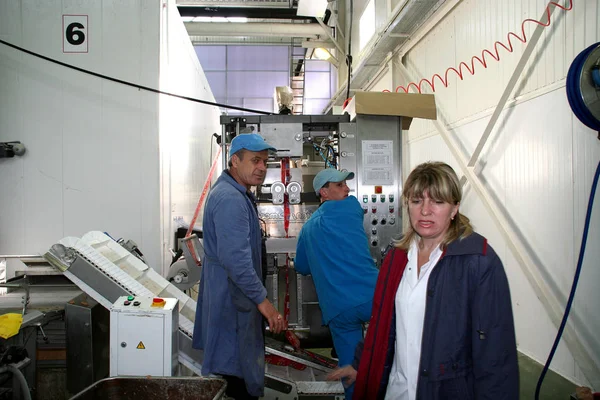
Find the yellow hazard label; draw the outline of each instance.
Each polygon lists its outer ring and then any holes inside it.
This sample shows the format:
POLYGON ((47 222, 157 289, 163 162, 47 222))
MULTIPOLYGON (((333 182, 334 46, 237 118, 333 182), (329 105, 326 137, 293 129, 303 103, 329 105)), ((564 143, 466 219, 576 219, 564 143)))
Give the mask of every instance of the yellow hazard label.
POLYGON ((140 341, 136 348, 139 349, 146 349, 145 346, 142 341, 140 341))

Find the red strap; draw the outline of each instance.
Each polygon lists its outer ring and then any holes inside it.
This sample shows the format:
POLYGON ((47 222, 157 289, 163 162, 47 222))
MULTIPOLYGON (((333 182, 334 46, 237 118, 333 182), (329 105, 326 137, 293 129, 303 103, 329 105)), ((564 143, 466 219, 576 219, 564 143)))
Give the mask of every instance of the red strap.
MULTIPOLYGON (((209 189, 210 183, 214 174, 221 152, 221 148, 220 146, 214 158, 206 180, 203 187, 203 190, 199 199, 196 209, 185 236, 186 238, 190 236, 192 232, 198 216, 203 204, 209 189)), ((194 260, 199 267, 201 265, 201 261, 197 259, 195 250, 191 241, 187 241, 187 245, 194 260)))
POLYGON ((408 260, 406 251, 394 249, 386 257, 379 273, 374 296, 372 314, 358 370, 353 399, 372 399, 376 398, 382 378, 389 345, 389 336, 394 310, 395 295, 408 260))

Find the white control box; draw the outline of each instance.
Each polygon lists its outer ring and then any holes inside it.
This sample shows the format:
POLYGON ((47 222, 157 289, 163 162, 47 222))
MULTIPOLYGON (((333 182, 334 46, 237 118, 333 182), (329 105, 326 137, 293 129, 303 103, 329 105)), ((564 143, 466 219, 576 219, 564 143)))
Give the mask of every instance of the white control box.
POLYGON ((154 298, 127 296, 121 296, 113 305, 110 310, 110 376, 175 376, 178 365, 178 300, 174 298, 154 298))

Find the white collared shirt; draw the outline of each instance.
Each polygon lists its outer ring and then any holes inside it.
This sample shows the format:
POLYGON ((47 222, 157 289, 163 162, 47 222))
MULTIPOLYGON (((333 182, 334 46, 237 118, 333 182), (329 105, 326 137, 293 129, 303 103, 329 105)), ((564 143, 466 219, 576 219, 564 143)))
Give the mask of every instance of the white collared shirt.
POLYGON ((442 250, 438 247, 431 252, 428 262, 421 267, 420 276, 418 274, 418 243, 415 239, 411 244, 408 254, 408 261, 395 298, 396 331, 395 355, 385 398, 387 400, 415 400, 420 361, 424 318, 426 303, 426 295, 429 276, 442 255, 442 250))

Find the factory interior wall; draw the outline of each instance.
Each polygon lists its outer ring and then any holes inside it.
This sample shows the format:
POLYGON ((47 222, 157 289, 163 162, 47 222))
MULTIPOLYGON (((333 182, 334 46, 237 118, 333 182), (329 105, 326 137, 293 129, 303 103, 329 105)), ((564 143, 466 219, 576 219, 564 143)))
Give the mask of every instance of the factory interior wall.
MULTIPOLYGON (((0 141, 22 141, 27 150, 24 156, 0 159, 0 180, 4 186, 0 193, 0 254, 41 254, 65 236, 81 236, 92 229, 104 231, 115 237, 135 240, 152 268, 164 272, 177 223, 190 221, 211 163, 210 135, 220 131, 217 108, 154 93, 96 77, 55 64, 0 44, 0 141)), ((0 2, 0 39, 28 50, 73 66, 132 83, 210 101, 215 101, 172 0, 163 9, 161 1, 127 2, 113 1, 51 2, 43 3, 24 1, 0 2), (69 22, 67 15, 73 15, 84 27, 85 42, 70 46, 64 36, 69 22)), ((8 266, 8 278, 19 262, 14 260, 8 266)))
MULTIPOLYGON (((478 162, 477 173, 493 202, 507 221, 542 280, 542 284, 564 309, 574 276, 582 238, 586 210, 594 173, 600 157, 600 144, 596 133, 584 126, 573 114, 566 98, 566 76, 572 60, 584 49, 600 40, 600 0, 573 2, 572 11, 556 9, 552 15, 550 27, 546 28, 507 103, 478 162)), ((458 67, 461 61, 470 62, 472 56, 480 56, 483 49, 492 49, 496 39, 506 44, 508 31, 521 32, 521 22, 526 18, 540 19, 547 1, 499 2, 492 0, 464 0, 414 47, 390 62, 388 70, 369 90, 394 90, 395 85, 407 86, 411 79, 431 78, 436 73, 443 75, 448 66, 458 67), (404 63, 411 76, 407 77, 393 63, 404 63)), ((526 46, 513 38, 514 54, 501 50, 499 63, 487 56, 487 70, 476 61, 475 76, 466 72, 462 82, 452 72, 446 88, 437 79, 435 93, 439 119, 458 143, 464 160, 469 160, 526 46)), ((544 365, 552 346, 557 330, 541 300, 491 214, 471 185, 467 182, 460 210, 472 220, 476 230, 486 236, 503 261, 510 283, 518 346, 521 352, 544 365)), ((600 304, 600 293, 595 284, 600 278, 597 262, 600 257, 600 249, 596 244, 600 239, 600 204, 596 198, 579 285, 569 320, 581 347, 578 351, 570 348, 562 340, 550 368, 576 383, 600 387, 599 361, 600 357, 600 316, 595 305, 600 304), (591 364, 575 355, 581 352, 588 354, 591 364)), ((432 160, 446 161, 462 176, 461 167, 430 120, 414 120, 405 138, 403 169, 405 174, 420 163, 432 160)), ((524 30, 530 38, 535 24, 527 23, 524 30)), ((424 84, 422 93, 432 93, 431 88, 424 84)))
MULTIPOLYGON (((203 104, 173 97, 161 95, 159 117, 161 191, 160 195, 161 207, 160 230, 161 234, 162 268, 156 268, 165 276, 171 259, 169 249, 174 247, 174 233, 179 226, 189 226, 218 148, 212 133, 222 134, 219 120, 220 112, 218 107, 203 104)), ((174 93, 195 99, 216 102, 213 94, 179 14, 174 0, 169 0, 161 12, 160 59, 160 89, 165 92, 174 93)), ((220 159, 213 177, 213 181, 218 177, 221 171, 220 159)), ((200 212, 196 226, 201 227, 202 213, 200 212)))
MULTIPOLYGON (((22 141, 27 150, 24 156, 0 159, 0 181, 4 187, 0 190, 0 254, 42 254, 65 236, 80 236, 91 230, 102 230, 116 237, 135 240, 153 266, 160 260, 160 238, 157 223, 159 216, 158 99, 155 94, 93 76, 55 64, 0 44, 0 141, 22 141)), ((100 74, 151 87, 158 87, 159 61, 159 2, 84 1, 72 2, 35 2, 22 0, 0 2, 0 39, 58 61, 100 74), (66 15, 72 15, 84 28, 85 39, 81 44, 69 45, 65 33, 71 22, 66 15)), ((70 40, 79 43, 77 35, 70 40)))

